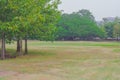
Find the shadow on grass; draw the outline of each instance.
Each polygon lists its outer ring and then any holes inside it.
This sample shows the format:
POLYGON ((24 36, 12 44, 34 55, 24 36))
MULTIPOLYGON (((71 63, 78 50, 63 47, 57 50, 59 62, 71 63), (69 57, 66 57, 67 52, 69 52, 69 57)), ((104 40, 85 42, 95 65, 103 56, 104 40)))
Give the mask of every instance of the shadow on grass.
POLYGON ((28 54, 29 55, 33 55, 46 56, 55 56, 56 54, 57 53, 53 53, 48 51, 40 51, 30 50, 28 54))
MULTIPOLYGON (((25 57, 27 56, 32 57, 32 56, 35 57, 33 56, 38 57, 42 56, 45 57, 51 57, 56 55, 56 53, 51 52, 47 51, 33 50, 29 50, 28 54, 23 56, 22 57, 26 56, 25 57)), ((6 52, 6 56, 5 54, 6 58, 6 59, 10 59, 14 58, 19 57, 15 50, 13 49, 7 49, 6 52)), ((24 55, 24 50, 23 53, 24 55)))

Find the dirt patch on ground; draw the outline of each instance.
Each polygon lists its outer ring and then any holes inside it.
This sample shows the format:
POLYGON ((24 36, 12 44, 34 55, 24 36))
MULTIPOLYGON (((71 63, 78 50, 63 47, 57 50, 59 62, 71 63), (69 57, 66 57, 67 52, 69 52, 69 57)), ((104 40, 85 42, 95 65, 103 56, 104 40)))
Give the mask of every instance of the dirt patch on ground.
POLYGON ((7 77, 6 80, 62 80, 60 78, 55 76, 45 74, 41 74, 37 73, 39 74, 17 74, 10 76, 7 77))
POLYGON ((10 76, 13 75, 17 74, 17 72, 9 71, 0 71, 0 77, 10 76))
MULTIPOLYGON (((63 78, 61 79, 61 77, 60 76, 56 76, 56 75, 58 73, 54 72, 53 73, 55 74, 51 74, 52 72, 49 72, 51 73, 47 72, 35 73, 34 74, 22 73, 10 71, 0 71, 0 77, 6 77, 3 79, 7 80, 65 80, 63 78)), ((53 71, 53 70, 52 69, 52 71, 53 71)), ((55 71, 56 71, 56 70, 55 69, 55 71)))

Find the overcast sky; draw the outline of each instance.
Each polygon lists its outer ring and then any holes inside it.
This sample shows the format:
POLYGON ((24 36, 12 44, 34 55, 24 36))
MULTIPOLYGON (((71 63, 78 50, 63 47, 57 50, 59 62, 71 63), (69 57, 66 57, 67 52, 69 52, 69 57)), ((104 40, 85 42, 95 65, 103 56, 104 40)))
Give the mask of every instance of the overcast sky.
POLYGON ((120 0, 61 0, 62 2, 63 3, 59 5, 59 9, 62 10, 64 10, 64 13, 69 13, 77 11, 83 9, 87 9, 91 11, 94 16, 95 16, 96 20, 100 20, 104 17, 112 17, 119 16, 120 18, 120 0))

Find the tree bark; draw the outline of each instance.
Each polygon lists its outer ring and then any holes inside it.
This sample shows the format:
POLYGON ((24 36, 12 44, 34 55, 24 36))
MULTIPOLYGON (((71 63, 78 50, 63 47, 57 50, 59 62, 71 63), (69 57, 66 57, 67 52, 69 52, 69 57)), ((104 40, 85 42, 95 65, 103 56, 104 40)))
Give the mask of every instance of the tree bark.
POLYGON ((119 34, 117 34, 117 41, 119 41, 119 34))
POLYGON ((20 52, 20 40, 17 40, 17 48, 16 52, 20 52))
POLYGON ((27 41, 27 38, 25 36, 25 53, 23 54, 27 55, 28 53, 27 41))
POLYGON ((5 58, 5 33, 2 33, 2 43, 1 50, 2 48, 1 53, 1 59, 4 60, 5 58))
POLYGON ((17 52, 19 56, 20 56, 24 55, 22 53, 22 39, 18 39, 20 40, 17 40, 17 52))

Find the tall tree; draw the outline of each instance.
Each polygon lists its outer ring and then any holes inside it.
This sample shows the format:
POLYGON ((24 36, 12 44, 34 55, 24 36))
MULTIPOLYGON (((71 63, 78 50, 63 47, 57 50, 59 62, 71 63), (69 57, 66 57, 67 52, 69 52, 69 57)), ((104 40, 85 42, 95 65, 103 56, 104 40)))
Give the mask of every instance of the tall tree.
POLYGON ((1 54, 1 58, 4 59, 5 59, 5 42, 6 38, 11 39, 9 36, 11 35, 11 37, 12 37, 14 33, 17 29, 15 25, 14 27, 12 24, 14 22, 12 22, 15 16, 15 14, 14 9, 10 7, 9 2, 11 1, 7 0, 0 0, 0 33, 2 34, 0 34, 2 41, 2 48, 1 52, 2 50, 1 54))

